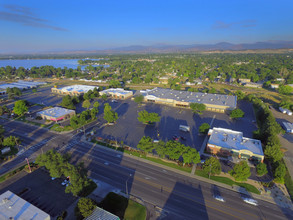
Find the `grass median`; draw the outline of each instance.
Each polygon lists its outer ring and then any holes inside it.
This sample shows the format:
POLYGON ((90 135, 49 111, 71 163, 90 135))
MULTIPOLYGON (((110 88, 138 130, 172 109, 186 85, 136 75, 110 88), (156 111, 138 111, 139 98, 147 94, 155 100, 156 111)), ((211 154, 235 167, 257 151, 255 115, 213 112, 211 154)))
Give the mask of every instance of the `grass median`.
MULTIPOLYGON (((244 188, 249 192, 255 193, 256 194, 260 194, 259 190, 254 186, 250 184, 246 183, 244 183, 236 182, 231 179, 226 177, 216 176, 210 176, 210 179, 218 182, 226 184, 232 186, 234 185, 239 186, 244 188)), ((206 178, 208 178, 208 174, 206 173, 202 170, 196 170, 195 173, 197 175, 206 178)))

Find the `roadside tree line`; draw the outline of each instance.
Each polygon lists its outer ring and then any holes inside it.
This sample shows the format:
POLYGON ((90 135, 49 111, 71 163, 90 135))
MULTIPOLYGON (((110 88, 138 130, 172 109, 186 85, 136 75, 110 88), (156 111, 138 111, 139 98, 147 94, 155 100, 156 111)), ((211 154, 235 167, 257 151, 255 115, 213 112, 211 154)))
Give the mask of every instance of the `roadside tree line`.
POLYGON ((82 165, 76 166, 73 165, 69 163, 70 157, 69 155, 65 154, 66 155, 61 155, 61 154, 53 150, 49 150, 44 154, 42 154, 37 157, 35 162, 40 166, 44 166, 49 172, 51 177, 59 178, 64 177, 64 178, 69 177, 70 183, 67 187, 66 185, 65 193, 71 193, 75 196, 78 196, 84 194, 87 189, 91 187, 94 183, 89 179, 87 178, 86 171, 83 167, 82 165))
POLYGON ((143 136, 137 146, 137 148, 145 152, 146 153, 156 153, 161 159, 167 158, 171 160, 177 161, 181 159, 182 158, 183 163, 190 164, 194 163, 195 164, 200 162, 200 156, 196 149, 184 145, 179 142, 171 140, 165 143, 165 142, 160 140, 159 142, 155 143, 154 142, 150 137, 143 136))

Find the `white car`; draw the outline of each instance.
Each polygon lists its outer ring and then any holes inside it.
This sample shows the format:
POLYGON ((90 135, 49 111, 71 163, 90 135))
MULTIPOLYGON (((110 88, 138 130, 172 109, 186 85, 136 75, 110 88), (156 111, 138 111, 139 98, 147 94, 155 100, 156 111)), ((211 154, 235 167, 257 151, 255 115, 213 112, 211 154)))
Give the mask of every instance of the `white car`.
POLYGON ((114 100, 110 101, 113 103, 117 103, 117 100, 112 99, 114 100))
POLYGON ((68 184, 70 182, 66 180, 65 180, 61 183, 63 186, 68 184))
POLYGON ((251 198, 243 198, 243 201, 249 204, 256 206, 258 205, 258 202, 255 200, 251 198))
POLYGON ((214 197, 213 195, 214 199, 219 200, 217 201, 225 202, 224 198, 222 196, 218 195, 214 195, 214 197))
POLYGON ((56 178, 57 177, 52 177, 51 180, 55 180, 56 178))

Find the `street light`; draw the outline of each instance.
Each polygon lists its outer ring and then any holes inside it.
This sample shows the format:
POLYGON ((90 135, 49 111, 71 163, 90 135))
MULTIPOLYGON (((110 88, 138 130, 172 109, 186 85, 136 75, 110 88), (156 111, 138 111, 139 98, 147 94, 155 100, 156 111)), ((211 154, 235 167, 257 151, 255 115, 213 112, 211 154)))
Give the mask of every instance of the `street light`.
POLYGON ((129 179, 132 175, 133 174, 129 174, 129 176, 126 181, 126 195, 128 195, 128 188, 127 183, 129 179))

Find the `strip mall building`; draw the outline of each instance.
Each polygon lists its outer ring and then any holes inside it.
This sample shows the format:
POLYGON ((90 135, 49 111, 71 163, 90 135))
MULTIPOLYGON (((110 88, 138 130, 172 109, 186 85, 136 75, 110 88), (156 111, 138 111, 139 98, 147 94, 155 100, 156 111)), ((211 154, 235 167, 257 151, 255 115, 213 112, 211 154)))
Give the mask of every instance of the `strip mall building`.
POLYGON ((220 112, 224 112, 227 110, 232 110, 236 108, 237 104, 237 97, 235 96, 216 94, 204 93, 184 91, 175 90, 160 88, 155 88, 151 90, 141 91, 144 96, 144 100, 147 102, 151 102, 161 104, 165 104, 177 107, 186 107, 188 108, 191 103, 200 103, 206 105, 206 110, 220 112))

